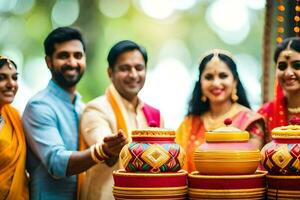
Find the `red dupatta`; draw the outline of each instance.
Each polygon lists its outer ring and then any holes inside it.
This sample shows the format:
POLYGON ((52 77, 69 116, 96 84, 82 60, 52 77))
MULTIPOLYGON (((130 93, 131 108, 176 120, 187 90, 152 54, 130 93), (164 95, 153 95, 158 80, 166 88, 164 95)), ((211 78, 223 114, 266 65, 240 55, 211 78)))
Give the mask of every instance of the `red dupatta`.
POLYGON ((283 90, 277 80, 275 83, 276 92, 275 90, 275 98, 273 107, 274 113, 274 120, 270 121, 270 125, 272 129, 279 126, 284 126, 288 124, 288 114, 286 108, 285 96, 284 95, 283 90))
POLYGON ((268 131, 269 135, 269 140, 270 138, 270 134, 273 128, 279 127, 280 126, 284 126, 288 125, 288 113, 286 107, 286 102, 282 87, 280 85, 276 79, 275 83, 274 100, 263 105, 258 111, 258 113, 262 114, 265 118, 268 131))

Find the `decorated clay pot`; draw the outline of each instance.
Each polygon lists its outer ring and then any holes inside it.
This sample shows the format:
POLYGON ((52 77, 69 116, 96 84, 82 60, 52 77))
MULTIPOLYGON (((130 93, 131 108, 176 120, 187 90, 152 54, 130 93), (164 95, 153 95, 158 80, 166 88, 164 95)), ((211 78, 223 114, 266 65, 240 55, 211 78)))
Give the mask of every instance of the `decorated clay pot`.
POLYGON ((119 169, 121 170, 114 171, 113 174, 114 181, 113 192, 115 199, 125 200, 140 199, 169 199, 183 200, 187 198, 187 171, 181 170, 175 173, 174 172, 158 173, 137 173, 127 172, 123 169, 119 169))
POLYGON ((256 173, 247 175, 202 175, 195 171, 188 175, 189 191, 189 199, 264 199, 266 190, 265 181, 266 171, 261 171, 257 170, 256 173))
POLYGON ((282 175, 267 175, 268 191, 267 193, 268 199, 300 199, 300 176, 295 175, 297 176, 289 175, 288 176, 282 175))
POLYGON ((201 145, 195 151, 194 156, 194 160, 196 168, 199 174, 206 175, 236 175, 251 174, 255 173, 260 161, 260 152, 255 145, 249 142, 249 133, 246 131, 242 131, 234 127, 228 127, 230 126, 217 129, 211 132, 205 132, 205 138, 206 142, 201 145))
POLYGON ((175 131, 171 130, 155 128, 150 128, 152 129, 134 130, 132 132, 132 142, 127 145, 125 145, 121 151, 120 156, 121 163, 127 172, 176 172, 180 170, 183 166, 185 157, 185 152, 179 145, 175 143, 175 131))
POLYGON ((269 171, 269 174, 274 175, 300 175, 300 125, 289 125, 287 126, 277 127, 272 130, 272 136, 273 140, 269 143, 265 145, 261 151, 262 159, 262 163, 265 169, 269 171))

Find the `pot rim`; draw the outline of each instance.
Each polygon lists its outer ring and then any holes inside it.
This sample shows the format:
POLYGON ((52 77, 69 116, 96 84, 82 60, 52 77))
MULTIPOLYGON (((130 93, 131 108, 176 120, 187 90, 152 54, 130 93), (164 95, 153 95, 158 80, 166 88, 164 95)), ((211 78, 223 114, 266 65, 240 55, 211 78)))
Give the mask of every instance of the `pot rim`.
POLYGON ((182 169, 176 172, 171 172, 155 173, 151 173, 141 172, 137 173, 133 172, 128 172, 124 170, 126 169, 121 169, 113 171, 113 175, 115 176, 132 177, 161 177, 159 178, 168 177, 172 177, 183 176, 188 174, 187 171, 183 170, 182 169))
POLYGON ((175 137, 175 131, 170 129, 156 128, 151 128, 147 129, 136 129, 132 130, 131 135, 132 138, 145 137, 175 137))
POLYGON ((223 132, 219 131, 221 132, 205 132, 205 138, 207 142, 218 142, 235 141, 239 141, 244 142, 249 140, 249 134, 247 131, 235 132, 223 132))
POLYGON ((255 170, 257 171, 253 174, 241 175, 200 175, 198 171, 195 171, 189 174, 188 175, 189 178, 203 179, 239 179, 248 178, 246 179, 253 178, 260 178, 266 176, 268 172, 267 171, 259 170, 255 170))

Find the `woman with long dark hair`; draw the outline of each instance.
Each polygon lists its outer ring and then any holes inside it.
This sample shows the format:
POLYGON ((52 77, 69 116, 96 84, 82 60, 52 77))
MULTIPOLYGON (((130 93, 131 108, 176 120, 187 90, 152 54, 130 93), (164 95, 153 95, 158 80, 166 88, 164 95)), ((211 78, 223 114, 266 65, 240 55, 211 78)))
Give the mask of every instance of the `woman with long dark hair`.
POLYGON ((189 103, 187 115, 177 130, 176 137, 177 142, 184 148, 187 154, 187 162, 185 166, 188 171, 190 172, 195 170, 193 159, 193 153, 196 147, 197 147, 204 142, 204 135, 205 131, 210 131, 224 126, 224 120, 229 117, 232 121, 231 125, 240 129, 249 131, 251 136, 250 141, 254 143, 258 148, 262 147, 264 143, 263 120, 262 116, 252 111, 248 102, 245 91, 239 78, 236 65, 230 53, 226 51, 218 49, 216 49, 207 53, 202 60, 199 66, 199 78, 195 85, 190 102, 189 103))
POLYGON ((280 43, 277 47, 274 54, 274 61, 276 65, 276 74, 275 89, 274 100, 269 102, 265 104, 260 108, 258 112, 264 116, 266 121, 267 129, 268 140, 272 140, 270 134, 272 129, 276 127, 288 125, 291 118, 294 117, 300 118, 300 38, 296 37, 286 38, 281 44, 280 43))

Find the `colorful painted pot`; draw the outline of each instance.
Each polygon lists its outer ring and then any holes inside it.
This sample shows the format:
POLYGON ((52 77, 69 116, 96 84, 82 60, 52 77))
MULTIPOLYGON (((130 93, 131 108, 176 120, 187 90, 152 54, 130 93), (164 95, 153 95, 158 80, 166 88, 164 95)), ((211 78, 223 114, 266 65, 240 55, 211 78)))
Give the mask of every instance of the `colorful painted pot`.
POLYGON ((202 175, 195 171, 188 175, 189 189, 189 199, 265 199, 266 187, 265 177, 267 173, 266 171, 258 171, 257 169, 256 173, 247 175, 202 175))
POLYGON ((120 156, 121 163, 127 172, 176 172, 180 170, 183 166, 185 157, 185 152, 179 145, 175 143, 175 131, 171 130, 155 128, 150 128, 152 129, 134 130, 132 132, 132 142, 127 145, 125 145, 121 151, 120 156))
POLYGON ((177 172, 155 173, 137 173, 127 172, 123 169, 113 172, 114 183, 113 190, 113 194, 116 200, 143 199, 154 199, 183 200, 187 199, 187 194, 188 190, 187 183, 187 172, 183 170, 177 172))
POLYGON ((288 175, 290 176, 278 175, 267 175, 268 190, 267 193, 268 199, 300 199, 300 176, 294 176, 288 175))
POLYGON ((269 143, 265 145, 261 151, 262 159, 262 163, 265 169, 268 170, 270 175, 300 175, 300 125, 289 125, 287 126, 277 127, 272 130, 272 136, 273 140, 269 143))
POLYGON ((260 152, 255 145, 249 142, 249 133, 246 131, 242 131, 234 127, 223 127, 210 132, 206 132, 205 135, 206 142, 202 144, 199 148, 195 150, 194 156, 194 160, 196 168, 199 174, 208 175, 236 175, 251 174, 255 173, 260 161, 260 152))

